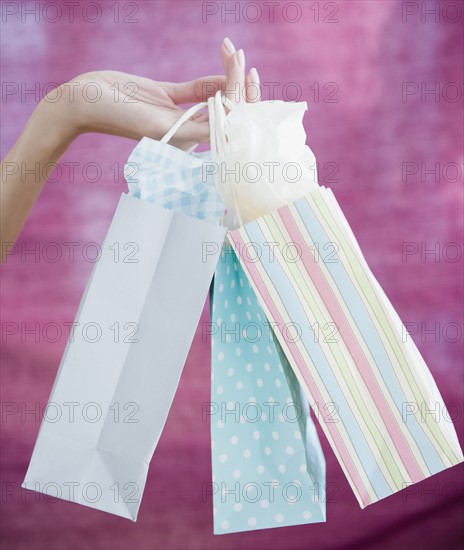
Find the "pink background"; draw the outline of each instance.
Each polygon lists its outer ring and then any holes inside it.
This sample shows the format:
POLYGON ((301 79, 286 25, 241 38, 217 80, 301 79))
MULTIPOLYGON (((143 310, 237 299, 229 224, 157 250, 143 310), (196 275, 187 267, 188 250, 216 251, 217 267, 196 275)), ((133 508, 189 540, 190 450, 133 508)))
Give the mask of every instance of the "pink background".
MULTIPOLYGON (((102 15, 96 23, 86 22, 96 11, 81 1, 72 23, 66 12, 54 23, 55 11, 43 12, 44 3, 4 2, 4 6, 40 6, 38 16, 2 15, 2 81, 31 89, 38 85, 37 97, 19 92, 2 97, 2 157, 11 147, 49 82, 63 83, 84 71, 114 69, 162 80, 180 81, 222 72, 217 48, 225 35, 245 50, 248 67, 257 66, 263 83, 277 82, 275 99, 295 99, 288 83, 295 82, 309 106, 305 121, 309 144, 318 159, 320 183, 331 186, 355 232, 368 261, 402 319, 418 329, 414 337, 455 417, 458 434, 462 437, 463 378, 462 373, 462 118, 462 2, 408 2, 384 1, 298 2, 302 16, 294 23, 295 9, 281 1, 271 21, 266 7, 256 23, 253 5, 220 22, 225 2, 165 1, 119 2, 119 22, 115 21, 114 1, 98 2, 102 15), (418 253, 402 257, 404 242, 417 243, 418 253), (406 161, 419 172, 403 181, 402 170, 406 161), (419 92, 402 100, 402 85, 406 82, 419 92), (421 163, 438 168, 438 177, 421 172, 421 163), (205 5, 217 7, 218 13, 203 18, 205 5), (436 87, 438 95, 420 93, 421 86, 436 87), (456 87, 450 83, 460 84, 461 101, 455 101, 456 87), (421 257, 421 247, 438 251, 421 257), (135 23, 126 22, 133 5, 135 23), (326 101, 335 85, 335 102, 326 101), (438 14, 426 14, 438 4, 438 14)), ((201 485, 211 479, 209 425, 202 422, 201 403, 209 400, 209 349, 198 330, 160 444, 155 452, 137 524, 63 501, 51 502, 37 494, 20 490, 39 427, 39 416, 15 414, 2 419, 2 547, 6 549, 171 549, 188 548, 347 549, 458 548, 463 535, 462 503, 464 470, 461 465, 361 511, 325 438, 321 435, 328 466, 327 479, 336 488, 328 504, 328 523, 223 536, 212 535, 212 503, 202 503, 201 485)), ((65 168, 59 182, 47 184, 21 234, 18 245, 38 248, 40 257, 15 253, 2 268, 2 322, 44 326, 56 322, 63 328, 63 336, 53 343, 42 336, 5 336, 2 348, 2 400, 29 409, 46 404, 66 342, 65 322, 72 322, 93 264, 82 257, 86 242, 102 243, 121 192, 126 190, 121 169, 135 143, 121 138, 88 134, 76 140, 60 161, 79 163, 72 183, 65 168), (65 248, 59 262, 47 261, 46 243, 79 242, 74 261, 70 261, 65 248), (95 183, 86 182, 85 163, 99 162, 103 176, 95 183)), ((262 86, 264 99, 269 98, 269 85, 262 86)))

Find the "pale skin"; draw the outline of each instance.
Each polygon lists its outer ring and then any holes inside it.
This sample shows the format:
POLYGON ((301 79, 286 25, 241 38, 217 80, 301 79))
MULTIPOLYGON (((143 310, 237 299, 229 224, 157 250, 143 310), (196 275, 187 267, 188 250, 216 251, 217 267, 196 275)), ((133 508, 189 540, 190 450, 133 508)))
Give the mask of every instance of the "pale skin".
MULTIPOLYGON (((79 135, 90 132, 110 134, 138 140, 145 136, 159 140, 185 111, 180 105, 204 101, 220 87, 228 98, 235 103, 246 101, 257 101, 259 92, 259 77, 256 69, 251 69, 249 73, 245 74, 245 58, 243 50, 237 50, 227 37, 221 45, 220 52, 225 72, 224 76, 209 76, 183 83, 162 82, 115 71, 101 71, 82 74, 73 79, 58 90, 52 91, 39 103, 27 122, 20 136, 1 163, 0 239, 1 245, 1 261, 5 260, 9 244, 15 242, 33 206, 46 182, 47 170, 43 168, 57 162, 68 147, 79 135), (97 102, 86 101, 82 93, 74 93, 87 83, 96 83, 103 93, 97 102), (30 171, 38 164, 37 177, 25 178, 21 165, 30 171), (118 91, 118 101, 115 101, 115 87, 118 91), (123 101, 125 95, 131 102, 123 101)), ((209 127, 207 114, 197 114, 180 127, 170 142, 174 146, 185 150, 196 144, 209 142, 209 127)))

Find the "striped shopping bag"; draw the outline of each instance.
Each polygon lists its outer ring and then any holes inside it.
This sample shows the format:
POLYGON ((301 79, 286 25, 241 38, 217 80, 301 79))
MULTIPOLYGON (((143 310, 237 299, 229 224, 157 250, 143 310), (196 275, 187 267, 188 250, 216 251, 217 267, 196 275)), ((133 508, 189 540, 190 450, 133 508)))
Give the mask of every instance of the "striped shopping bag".
POLYGON ((229 233, 229 238, 273 328, 279 342, 316 412, 321 406, 334 412, 322 426, 362 508, 421 480, 461 462, 463 457, 453 425, 446 414, 434 415, 435 410, 446 411, 441 395, 422 357, 411 339, 404 341, 404 326, 368 266, 352 232, 332 192, 322 186, 301 198, 229 233))

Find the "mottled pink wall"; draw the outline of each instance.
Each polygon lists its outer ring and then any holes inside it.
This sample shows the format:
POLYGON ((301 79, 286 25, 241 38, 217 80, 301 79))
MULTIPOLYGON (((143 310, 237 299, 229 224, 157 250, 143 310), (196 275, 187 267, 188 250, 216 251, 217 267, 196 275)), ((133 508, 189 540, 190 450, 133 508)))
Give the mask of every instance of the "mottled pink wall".
MULTIPOLYGON (((265 99, 270 97, 271 81, 275 83, 275 99, 293 99, 298 89, 310 107, 305 122, 309 144, 318 158, 320 181, 333 188, 374 271, 403 320, 418 328, 414 337, 457 420, 457 429, 462 437, 463 372, 462 367, 462 183, 463 3, 457 2, 344 1, 340 2, 279 2, 272 21, 265 5, 258 21, 252 22, 256 12, 252 2, 242 2, 236 15, 220 19, 236 2, 158 1, 80 2, 71 23, 65 1, 58 21, 51 2, 2 2, 2 91, 7 83, 18 83, 19 91, 2 97, 2 156, 11 147, 48 83, 62 83, 82 72, 101 69, 121 70, 161 80, 181 81, 222 71, 217 48, 225 35, 246 51, 247 65, 259 68, 265 99), (38 10, 36 15, 20 16, 24 7, 38 10), (98 22, 88 22, 96 14, 94 4, 102 9, 98 22), (411 249, 420 251, 404 257, 405 242, 411 249), (437 180, 422 168, 437 168, 437 180), (37 97, 20 91, 38 87, 37 97), (412 93, 403 98, 405 82, 412 93), (119 6, 119 22, 115 21, 115 5, 119 6), (427 249, 436 249, 436 254, 420 254, 427 249), (405 168, 418 173, 404 177, 405 168), (135 22, 124 22, 132 11, 135 22)), ((218 537, 212 536, 212 504, 202 502, 201 484, 210 479, 209 426, 201 419, 201 403, 209 400, 209 350, 197 332, 167 424, 154 458, 137 524, 62 501, 50 503, 43 496, 19 490, 39 427, 39 418, 17 414, 2 419, 2 547, 6 549, 67 549, 302 548, 347 549, 458 548, 462 530, 463 468, 459 466, 426 481, 409 493, 398 494, 361 511, 323 435, 329 480, 336 489, 328 504, 328 523, 218 537)), ((63 174, 57 183, 48 183, 19 237, 19 247, 39 248, 39 258, 16 252, 2 269, 2 322, 43 326, 58 322, 64 335, 55 343, 28 335, 5 336, 2 348, 2 400, 29 409, 46 404, 66 341, 66 322, 72 321, 93 264, 82 257, 88 242, 102 242, 121 192, 126 188, 120 171, 135 143, 123 139, 100 135, 85 135, 76 140, 61 160, 63 174), (52 241, 60 245, 64 257, 55 263, 47 260, 45 246, 52 241), (102 175, 98 182, 88 182, 84 166, 91 161, 100 164, 102 175), (79 242, 74 261, 70 261, 63 242, 79 242), (69 178, 68 162, 78 162, 73 182, 69 178)))

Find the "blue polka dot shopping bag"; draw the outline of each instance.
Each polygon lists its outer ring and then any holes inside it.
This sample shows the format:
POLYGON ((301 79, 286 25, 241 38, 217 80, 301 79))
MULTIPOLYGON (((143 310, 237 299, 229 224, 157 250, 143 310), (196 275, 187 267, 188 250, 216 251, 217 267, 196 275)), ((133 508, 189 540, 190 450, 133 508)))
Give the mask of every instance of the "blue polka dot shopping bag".
POLYGON ((256 296, 233 250, 230 245, 223 249, 214 277, 211 306, 212 374, 210 409, 213 477, 211 491, 213 496, 214 532, 220 534, 325 521, 325 461, 313 422, 309 415, 309 406, 260 306, 256 296))

